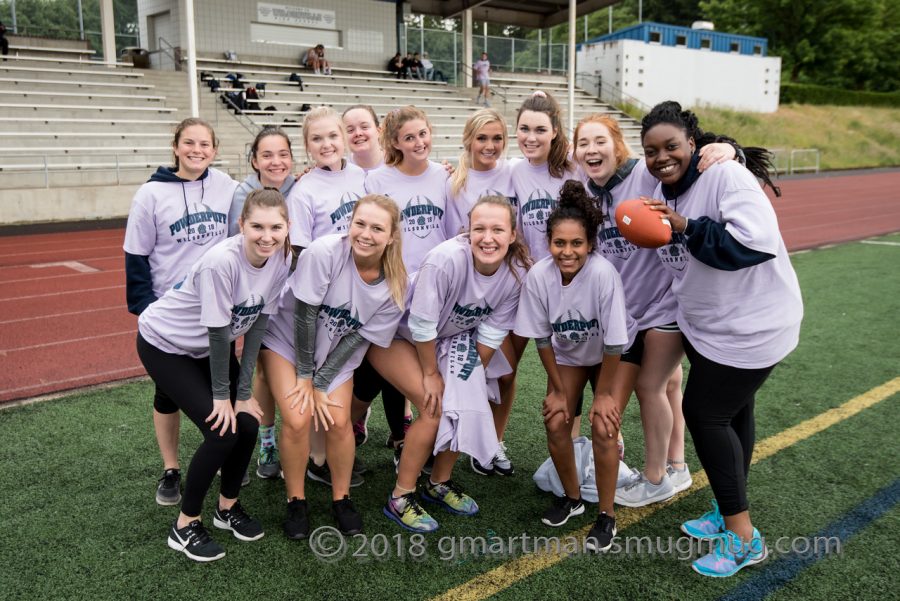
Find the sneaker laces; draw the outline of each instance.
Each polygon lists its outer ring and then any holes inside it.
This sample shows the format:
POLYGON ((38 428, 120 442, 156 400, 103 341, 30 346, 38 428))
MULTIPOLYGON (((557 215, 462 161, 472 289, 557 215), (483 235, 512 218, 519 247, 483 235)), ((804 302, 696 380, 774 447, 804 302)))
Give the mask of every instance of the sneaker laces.
POLYGON ((163 476, 157 481, 163 484, 167 487, 173 487, 175 483, 180 477, 180 470, 172 468, 164 471, 163 476))
POLYGON ((229 521, 234 525, 240 525, 250 521, 252 521, 252 519, 245 511, 239 502, 237 502, 228 510, 223 510, 228 513, 229 521))
POLYGON ((392 504, 401 500, 405 501, 405 510, 398 512, 401 514, 406 511, 410 511, 416 515, 417 517, 425 514, 425 512, 419 504, 413 493, 406 493, 398 499, 392 499, 392 504))
POLYGON ((510 462, 507 454, 507 450, 504 442, 500 442, 499 448, 494 457, 495 462, 510 462))
POLYGON ((211 537, 201 521, 197 520, 193 520, 186 528, 188 529, 187 533, 188 545, 192 546, 195 545, 203 545, 211 541, 211 537))

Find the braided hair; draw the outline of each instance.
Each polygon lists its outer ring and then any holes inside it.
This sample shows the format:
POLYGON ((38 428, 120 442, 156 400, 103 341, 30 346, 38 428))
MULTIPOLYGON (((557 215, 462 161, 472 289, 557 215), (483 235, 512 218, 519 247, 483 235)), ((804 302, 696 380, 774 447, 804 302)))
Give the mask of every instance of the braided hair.
POLYGON ((553 231, 556 224, 564 220, 573 220, 581 223, 584 228, 588 242, 594 247, 603 217, 601 209, 596 199, 587 192, 581 182, 574 180, 567 180, 561 189, 558 203, 555 209, 549 215, 546 228, 548 241, 552 241, 553 231))
POLYGON ((700 128, 697 116, 691 110, 683 110, 680 104, 674 101, 665 101, 658 104, 648 113, 644 116, 641 122, 641 136, 642 140, 650 129, 656 125, 663 123, 671 124, 683 129, 688 137, 693 139, 698 150, 707 144, 719 142, 727 143, 742 151, 745 157, 745 165, 748 170, 772 189, 777 197, 781 196, 781 189, 774 184, 771 178, 771 173, 777 173, 773 163, 773 154, 764 147, 740 147, 734 139, 726 136, 720 136, 710 132, 705 132, 700 128))

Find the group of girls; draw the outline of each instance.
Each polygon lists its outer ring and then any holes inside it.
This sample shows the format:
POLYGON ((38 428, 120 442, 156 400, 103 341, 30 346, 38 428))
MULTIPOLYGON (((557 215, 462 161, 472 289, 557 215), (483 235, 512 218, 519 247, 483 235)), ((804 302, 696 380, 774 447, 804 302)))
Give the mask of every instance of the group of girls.
POLYGON ((422 533, 439 528, 420 500, 462 517, 476 514, 480 506, 451 476, 461 452, 478 474, 513 474, 504 436, 516 390, 516 371, 529 338, 533 338, 548 381, 542 412, 551 458, 566 492, 540 518, 548 526, 561 526, 584 510, 571 440, 580 429, 581 397, 588 382, 594 391, 589 416, 599 500, 598 515, 585 544, 590 550, 607 550, 616 534, 614 504, 638 506, 667 499, 692 483, 683 457, 685 420, 715 493, 714 510, 681 526, 691 536, 729 541, 693 564, 699 573, 725 576, 766 557, 749 517, 745 482, 753 441, 753 396, 770 371, 795 346, 803 305, 771 208, 754 175, 768 180, 763 149, 741 150, 732 140, 703 134, 692 114, 669 102, 656 107, 643 120, 642 139, 647 162, 630 157, 616 120, 596 114, 581 120, 570 150, 555 99, 537 91, 517 111, 516 138, 525 160, 506 160, 507 123, 495 110, 479 109, 466 121, 460 162, 453 173, 430 160, 432 127, 425 113, 413 106, 392 109, 381 124, 369 106, 352 107, 342 116, 323 106, 308 113, 302 132, 313 168, 294 183, 290 140, 278 129, 263 130, 250 148, 254 175, 239 186, 209 165, 215 154, 215 134, 203 121, 184 122, 175 135, 176 168, 162 168, 136 195, 125 242, 130 310, 140 314, 139 353, 157 387, 154 418, 165 470, 156 499, 173 505, 179 501, 177 409, 184 411, 205 436, 190 465, 181 512, 169 534, 169 545, 202 562, 225 555, 201 524, 201 502, 218 468, 222 476, 214 525, 245 541, 262 537, 262 526, 236 500, 260 429, 259 476, 283 475, 287 494, 285 533, 291 539, 304 539, 310 532, 305 476, 331 484, 335 522, 345 535, 363 531, 363 518, 348 496, 364 469, 355 458, 354 423, 364 424, 371 400, 381 392, 396 451, 396 480, 382 512, 403 528, 422 533), (618 202, 640 196, 673 225, 673 240, 659 249, 638 249, 621 236, 612 217, 618 202), (640 404, 645 438, 645 468, 616 489, 622 414, 633 390, 640 404), (682 405, 681 360, 685 350, 692 365, 682 405), (240 369, 229 344, 242 334, 246 336, 240 369), (274 405, 283 417, 279 445, 274 437, 274 405), (225 213, 233 196, 231 238, 225 239, 225 213), (204 181, 217 185, 215 198, 205 198, 204 181), (417 418, 409 425, 406 404, 416 406, 417 418), (259 361, 251 397, 250 380, 258 353, 259 361))

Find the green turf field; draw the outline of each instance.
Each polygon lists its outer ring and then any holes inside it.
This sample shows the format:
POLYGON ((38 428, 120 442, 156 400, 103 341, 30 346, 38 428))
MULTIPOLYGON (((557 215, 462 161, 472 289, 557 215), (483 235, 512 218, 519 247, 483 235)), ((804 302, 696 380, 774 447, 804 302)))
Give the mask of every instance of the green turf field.
MULTIPOLYGON (((228 556, 202 566, 167 548, 164 537, 178 509, 158 507, 152 498, 160 465, 150 417, 151 385, 141 382, 0 411, 2 527, 0 531, 0 598, 5 599, 428 599, 444 595, 447 599, 609 599, 712 599, 720 597, 790 599, 895 599, 900 583, 896 533, 900 530, 897 426, 900 421, 900 346, 896 322, 900 311, 900 234, 879 238, 897 245, 852 243, 793 256, 807 306, 800 347, 779 366, 757 398, 757 440, 773 443, 750 472, 750 494, 753 519, 769 543, 780 538, 811 537, 830 524, 856 524, 840 551, 796 568, 795 558, 786 554, 728 579, 706 579, 693 573, 675 541, 680 521, 707 511, 711 489, 697 486, 654 510, 618 510, 623 552, 604 556, 529 556, 503 557, 498 546, 461 557, 450 550, 460 537, 561 537, 581 531, 593 520, 594 507, 559 530, 543 526, 538 519, 551 498, 535 488, 530 476, 547 454, 539 407, 545 378, 531 346, 520 371, 519 397, 506 438, 518 473, 511 479, 479 477, 460 463, 455 478, 480 502, 481 514, 467 519, 434 510, 442 528, 420 545, 379 513, 394 478, 391 452, 382 445, 388 433, 378 402, 370 423, 370 441, 359 450, 370 471, 363 486, 353 491, 356 505, 363 512, 368 539, 349 539, 344 558, 329 562, 316 558, 308 543, 287 541, 279 532, 284 506, 283 483, 257 480, 242 491, 241 501, 268 530, 261 542, 243 543, 212 528, 228 556), (799 440, 790 428, 888 383, 863 401, 871 406, 799 440), (650 537, 657 552, 624 552, 625 537, 650 537), (850 513, 886 487, 891 487, 879 509, 850 513)), ((640 465, 642 438, 636 404, 628 409, 624 431, 628 464, 640 465)), ((330 525, 330 491, 312 482, 308 487, 313 528, 330 525)), ((182 464, 186 465, 199 437, 187 419, 183 424, 182 464)), ((688 440, 688 462, 694 471, 700 469, 688 440)), ((211 524, 210 495, 204 517, 211 524)))

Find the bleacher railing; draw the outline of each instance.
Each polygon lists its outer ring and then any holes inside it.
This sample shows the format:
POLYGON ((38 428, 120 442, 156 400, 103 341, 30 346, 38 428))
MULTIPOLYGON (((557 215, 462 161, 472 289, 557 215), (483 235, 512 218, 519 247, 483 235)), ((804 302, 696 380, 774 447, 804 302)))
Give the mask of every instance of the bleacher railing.
MULTIPOLYGON (((473 34, 472 61, 478 60, 482 52, 487 52, 493 69, 510 72, 540 72, 554 74, 566 74, 568 61, 567 43, 553 43, 552 39, 532 40, 520 38, 478 35, 473 34)), ((429 57, 436 69, 441 70, 454 85, 462 78, 462 33, 454 31, 438 30, 412 26, 404 23, 403 37, 401 46, 403 53, 410 52, 429 53, 429 57)))

